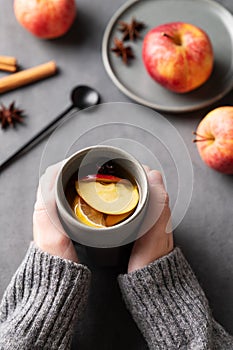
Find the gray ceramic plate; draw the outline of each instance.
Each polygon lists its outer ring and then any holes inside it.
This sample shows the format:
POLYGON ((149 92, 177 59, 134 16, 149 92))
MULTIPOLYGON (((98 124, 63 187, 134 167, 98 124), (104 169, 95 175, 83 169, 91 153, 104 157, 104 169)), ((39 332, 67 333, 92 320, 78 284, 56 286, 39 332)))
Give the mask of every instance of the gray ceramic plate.
POLYGON ((135 1, 135 0, 126 3, 117 11, 108 24, 103 38, 102 53, 104 65, 110 77, 116 86, 126 95, 137 102, 150 107, 163 111, 178 113, 192 111, 208 106, 221 98, 233 88, 233 17, 230 12, 216 2, 209 0, 147 0, 135 1), (199 88, 189 93, 183 94, 177 94, 167 90, 152 80, 145 70, 141 57, 142 39, 138 40, 134 43, 129 42, 133 49, 136 57, 129 66, 124 65, 119 57, 115 56, 110 50, 113 45, 113 37, 121 38, 121 34, 117 29, 119 20, 130 21, 132 17, 145 23, 147 27, 141 34, 142 38, 148 30, 160 24, 177 21, 187 22, 198 26, 208 33, 212 43, 214 51, 215 63, 213 73, 207 82, 199 88))

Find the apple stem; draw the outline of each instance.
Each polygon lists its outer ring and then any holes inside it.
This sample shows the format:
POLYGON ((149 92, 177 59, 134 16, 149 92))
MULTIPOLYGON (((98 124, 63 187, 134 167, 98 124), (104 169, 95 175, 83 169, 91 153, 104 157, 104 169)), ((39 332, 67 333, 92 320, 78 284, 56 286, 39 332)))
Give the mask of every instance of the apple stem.
POLYGON ((198 140, 200 139, 195 139, 194 138, 193 143, 205 141, 210 140, 208 139, 204 139, 198 140))
POLYGON ((193 132, 193 135, 195 135, 201 138, 202 139, 195 139, 193 140, 194 144, 195 142, 210 141, 212 140, 213 142, 215 139, 214 137, 210 137, 208 138, 204 136, 197 133, 198 132, 193 132))
POLYGON ((196 132, 193 132, 193 136, 194 135, 201 137, 201 138, 205 138, 205 136, 201 135, 196 132))
POLYGON ((166 33, 162 33, 162 35, 170 39, 171 40, 177 45, 181 46, 182 44, 179 37, 172 36, 166 33))

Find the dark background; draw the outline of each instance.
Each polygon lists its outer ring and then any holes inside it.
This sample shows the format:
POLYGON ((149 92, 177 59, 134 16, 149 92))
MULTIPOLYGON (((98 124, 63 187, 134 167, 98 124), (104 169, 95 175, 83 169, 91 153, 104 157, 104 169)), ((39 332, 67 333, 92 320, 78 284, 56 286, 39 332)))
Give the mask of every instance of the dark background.
MULTIPOLYGON (((54 59, 55 59, 61 71, 57 76, 24 88, 1 95, 0 101, 7 105, 13 100, 26 111, 28 116, 25 120, 25 126, 18 126, 17 130, 0 131, 0 155, 1 159, 15 149, 70 104, 69 95, 71 88, 78 84, 88 84, 96 88, 102 96, 102 102, 120 101, 125 102, 129 101, 111 82, 104 69, 101 57, 101 46, 104 30, 110 18, 124 1, 120 0, 109 1, 105 0, 77 0, 78 12, 77 19, 70 32, 62 38, 48 41, 35 38, 18 25, 13 13, 13 1, 0 0, 0 54, 16 56, 23 69, 54 59)), ((196 129, 198 123, 213 106, 205 110, 183 115, 165 115, 183 137, 191 156, 194 170, 194 188, 190 206, 182 222, 175 231, 175 241, 182 249, 194 270, 209 300, 214 316, 229 332, 233 333, 233 270, 232 193, 232 176, 225 176, 206 167, 200 159, 195 146, 192 142, 192 131, 196 129)), ((22 259, 32 238, 32 215, 39 175, 39 165, 46 139, 31 151, 0 174, 0 298, 22 259)), ((123 304, 115 277, 126 268, 122 265, 116 268, 97 269, 92 267, 93 274, 89 305, 84 320, 78 324, 74 339, 74 349, 146 349, 144 341, 123 304)), ((232 92, 216 105, 232 105, 233 94, 232 92)), ((233 13, 233 0, 221 0, 220 2, 233 13)), ((5 75, 0 71, 0 77, 5 75)))

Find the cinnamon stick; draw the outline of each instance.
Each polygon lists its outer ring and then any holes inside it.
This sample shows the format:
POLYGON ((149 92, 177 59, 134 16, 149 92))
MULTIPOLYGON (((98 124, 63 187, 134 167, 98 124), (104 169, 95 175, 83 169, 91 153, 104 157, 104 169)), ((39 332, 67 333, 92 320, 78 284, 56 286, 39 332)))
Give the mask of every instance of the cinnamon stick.
POLYGON ((50 61, 50 62, 31 68, 12 74, 6 77, 1 78, 0 81, 0 93, 3 93, 17 88, 34 82, 42 79, 46 78, 55 74, 57 70, 56 64, 54 61, 50 61))
POLYGON ((0 56, 0 63, 3 64, 14 66, 18 65, 17 64, 17 61, 15 57, 7 56, 0 56))
POLYGON ((17 61, 15 57, 7 56, 0 56, 0 70, 6 71, 9 72, 16 72, 17 68, 17 61))
POLYGON ((0 70, 10 72, 16 72, 17 68, 17 66, 15 65, 11 65, 5 64, 0 62, 0 70))

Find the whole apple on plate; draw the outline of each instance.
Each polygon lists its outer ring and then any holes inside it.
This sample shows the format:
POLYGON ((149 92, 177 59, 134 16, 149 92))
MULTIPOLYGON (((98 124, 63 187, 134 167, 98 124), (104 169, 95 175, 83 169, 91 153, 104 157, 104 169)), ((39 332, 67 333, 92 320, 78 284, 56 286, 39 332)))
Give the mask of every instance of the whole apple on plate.
POLYGON ((206 32, 194 25, 182 22, 174 22, 163 24, 156 27, 149 31, 144 38, 142 52, 143 61, 146 69, 149 74, 153 79, 164 87, 176 93, 185 93, 194 90, 206 82, 212 73, 214 60, 213 48, 210 40, 206 32))
POLYGON ((14 0, 14 9, 15 15, 19 23, 30 32, 36 36, 42 38, 48 39, 55 38, 59 37, 63 35, 68 31, 72 24, 74 20, 76 15, 76 11, 75 0, 29 0, 14 0))
POLYGON ((201 157, 206 164, 210 167, 220 172, 227 174, 233 174, 233 106, 224 106, 215 109, 208 113, 198 126, 197 131, 193 133, 196 135, 196 140, 193 141, 197 143, 198 150, 201 157))

